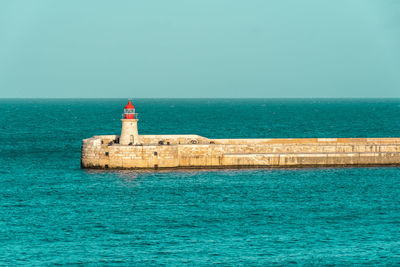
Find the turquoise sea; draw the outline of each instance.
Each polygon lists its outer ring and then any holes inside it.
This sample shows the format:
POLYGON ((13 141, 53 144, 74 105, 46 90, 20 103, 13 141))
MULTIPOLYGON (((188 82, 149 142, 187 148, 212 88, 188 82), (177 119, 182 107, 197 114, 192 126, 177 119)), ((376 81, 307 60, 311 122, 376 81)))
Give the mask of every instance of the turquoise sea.
MULTIPOLYGON (((64 99, 60 100, 2 99, 0 106, 0 265, 11 266, 64 265, 182 265, 264 266, 273 265, 400 265, 400 168, 246 169, 238 170, 146 171, 105 171, 80 169, 80 148, 82 139, 101 134, 119 134, 121 114, 127 99, 64 99)), ((353 137, 400 137, 400 99, 369 99, 365 100, 315 99, 289 100, 277 99, 133 99, 136 110, 140 114, 139 129, 140 134, 197 134, 212 138, 353 137)))

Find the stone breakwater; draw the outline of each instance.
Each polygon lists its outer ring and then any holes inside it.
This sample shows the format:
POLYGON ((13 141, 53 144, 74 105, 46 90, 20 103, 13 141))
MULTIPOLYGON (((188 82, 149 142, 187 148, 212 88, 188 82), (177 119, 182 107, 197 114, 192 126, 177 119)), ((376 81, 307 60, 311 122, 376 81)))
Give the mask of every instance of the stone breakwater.
POLYGON ((295 167, 359 166, 400 166, 400 138, 316 138, 294 139, 210 139, 196 135, 139 135, 140 145, 119 145, 119 135, 106 135, 104 136, 96 136, 82 141, 81 167, 86 168, 142 169, 177 168, 235 168, 278 167, 282 168, 295 167))

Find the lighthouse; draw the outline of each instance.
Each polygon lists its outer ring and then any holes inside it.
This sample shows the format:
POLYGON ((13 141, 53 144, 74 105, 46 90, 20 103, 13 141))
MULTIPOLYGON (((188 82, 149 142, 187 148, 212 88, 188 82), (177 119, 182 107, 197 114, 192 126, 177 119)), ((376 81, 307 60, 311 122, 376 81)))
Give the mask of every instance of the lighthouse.
POLYGON ((137 113, 135 113, 135 108, 131 102, 130 99, 128 103, 125 107, 123 115, 121 120, 122 122, 122 127, 119 144, 124 145, 136 145, 140 143, 138 132, 137 124, 138 120, 137 117, 137 113))

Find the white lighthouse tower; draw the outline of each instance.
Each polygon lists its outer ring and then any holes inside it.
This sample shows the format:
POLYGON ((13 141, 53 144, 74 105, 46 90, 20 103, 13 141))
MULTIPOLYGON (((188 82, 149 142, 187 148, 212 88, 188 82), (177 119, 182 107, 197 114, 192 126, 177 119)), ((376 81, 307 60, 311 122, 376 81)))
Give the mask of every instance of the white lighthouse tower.
POLYGON ((122 128, 119 143, 122 145, 136 145, 140 143, 138 132, 137 124, 138 120, 137 117, 137 113, 135 113, 135 108, 132 104, 130 100, 126 106, 125 105, 123 117, 121 120, 122 122, 122 128))

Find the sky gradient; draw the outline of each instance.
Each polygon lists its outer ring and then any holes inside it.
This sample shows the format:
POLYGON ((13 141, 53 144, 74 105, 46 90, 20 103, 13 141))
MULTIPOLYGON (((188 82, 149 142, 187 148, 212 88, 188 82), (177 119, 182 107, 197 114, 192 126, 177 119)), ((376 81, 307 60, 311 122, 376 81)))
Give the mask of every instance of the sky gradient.
POLYGON ((134 1, 66 0, 62 1, 28 0, 1 0, 0 5, 0 97, 164 97, 327 97, 400 97, 400 0, 336 0, 332 1, 310 0, 253 0, 249 1, 225 0, 150 0, 134 1))

